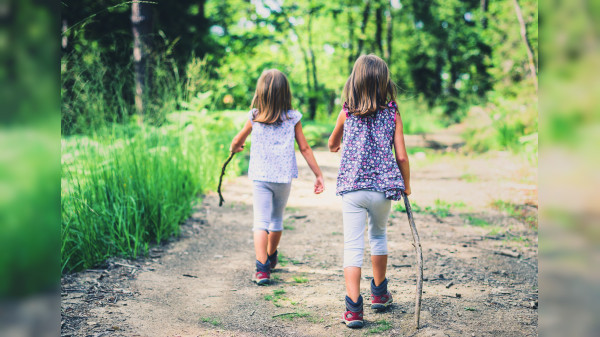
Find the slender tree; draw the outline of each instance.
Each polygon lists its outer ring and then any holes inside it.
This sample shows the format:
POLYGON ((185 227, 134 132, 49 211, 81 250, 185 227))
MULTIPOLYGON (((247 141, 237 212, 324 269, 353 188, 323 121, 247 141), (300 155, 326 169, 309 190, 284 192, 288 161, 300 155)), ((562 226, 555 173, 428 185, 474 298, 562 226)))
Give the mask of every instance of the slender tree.
POLYGON ((149 4, 140 2, 132 2, 131 17, 133 40, 133 57, 134 65, 135 87, 135 105, 138 115, 143 116, 145 112, 144 96, 147 92, 146 86, 148 82, 147 75, 147 58, 150 51, 150 41, 149 37, 151 32, 152 24, 152 10, 149 4))
POLYGON ((315 13, 315 9, 311 8, 309 12, 307 28, 308 38, 308 46, 311 59, 312 73, 312 89, 309 95, 309 111, 310 119, 314 120, 316 116, 317 104, 317 91, 319 87, 317 77, 317 72, 316 59, 313 47, 312 36, 312 23, 313 17, 315 13))
POLYGON ((358 47, 355 59, 356 58, 361 55, 366 37, 366 29, 368 22, 370 14, 371 6, 371 1, 367 0, 362 14, 361 33, 358 39, 358 47))
POLYGON ((519 21, 520 29, 521 36, 527 52, 530 71, 530 73, 535 85, 536 91, 538 90, 538 83, 536 66, 532 49, 531 45, 528 39, 527 33, 527 29, 526 24, 523 18, 521 8, 517 0, 513 0, 513 2, 518 21, 519 21))
POLYGON ((481 21, 483 29, 487 29, 488 24, 488 20, 487 16, 489 1, 487 0, 480 0, 480 8, 482 13, 482 17, 481 21))
POLYGON ((392 9, 390 4, 388 11, 386 11, 386 19, 387 23, 386 32, 386 47, 385 51, 384 56, 388 63, 391 63, 392 53, 393 31, 393 22, 392 9))
POLYGON ((354 25, 353 14, 352 10, 348 10, 347 12, 348 16, 348 52, 349 50, 348 57, 348 73, 352 72, 353 65, 355 61, 354 46, 354 25))
POLYGON ((380 56, 383 56, 383 40, 382 42, 383 36, 382 28, 383 24, 383 4, 379 1, 376 8, 375 13, 375 22, 376 26, 375 37, 375 43, 380 56))

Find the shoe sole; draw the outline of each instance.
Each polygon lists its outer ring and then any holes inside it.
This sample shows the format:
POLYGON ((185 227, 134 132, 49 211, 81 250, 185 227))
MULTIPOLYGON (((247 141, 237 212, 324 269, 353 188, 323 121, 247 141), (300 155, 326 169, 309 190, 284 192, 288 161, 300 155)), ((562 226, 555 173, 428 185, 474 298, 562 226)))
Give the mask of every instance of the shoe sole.
POLYGON ((373 310, 380 311, 387 309, 392 303, 393 301, 393 299, 391 299, 386 302, 387 303, 379 303, 371 304, 371 307, 373 310))
POLYGON ((271 283, 270 279, 260 279, 262 280, 255 279, 254 282, 258 285, 267 285, 271 283))
POLYGON ((361 328, 364 326, 364 322, 362 321, 354 320, 356 321, 345 321, 344 319, 344 323, 345 323, 347 327, 352 328, 361 328))

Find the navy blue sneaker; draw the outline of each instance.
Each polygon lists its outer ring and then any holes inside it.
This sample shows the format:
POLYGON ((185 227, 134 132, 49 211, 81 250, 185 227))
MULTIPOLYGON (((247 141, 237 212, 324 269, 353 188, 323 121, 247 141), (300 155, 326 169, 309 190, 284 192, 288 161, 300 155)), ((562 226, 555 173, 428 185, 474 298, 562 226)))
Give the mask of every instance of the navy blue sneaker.
POLYGON ((272 271, 278 263, 278 251, 276 250, 273 255, 268 256, 268 260, 270 263, 270 267, 272 271))
POLYGON ((371 308, 378 311, 382 311, 386 309, 391 305, 393 301, 391 293, 388 291, 387 286, 388 282, 387 277, 379 286, 375 286, 373 279, 371 285, 371 299, 372 301, 371 308))
POLYGON ((256 260, 256 272, 254 275, 254 282, 255 282, 259 285, 266 285, 270 284, 270 273, 271 273, 269 260, 268 262, 268 259, 264 264, 256 260))

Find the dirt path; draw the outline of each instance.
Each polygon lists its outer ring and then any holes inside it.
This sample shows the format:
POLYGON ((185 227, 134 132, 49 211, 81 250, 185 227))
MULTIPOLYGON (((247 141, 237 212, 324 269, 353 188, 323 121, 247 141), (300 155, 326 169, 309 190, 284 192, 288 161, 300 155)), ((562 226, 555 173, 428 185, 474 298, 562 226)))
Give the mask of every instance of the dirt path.
MULTIPOLYGON (((343 299, 341 199, 334 195, 339 155, 316 150, 316 156, 326 178, 326 192, 318 196, 313 196, 311 173, 303 160, 299 158, 300 178, 293 183, 280 250, 283 260, 273 274, 275 281, 272 286, 260 287, 252 284, 253 264, 251 186, 246 176, 227 182, 224 191, 226 204, 219 209, 216 195, 208 195, 190 220, 183 225, 181 238, 152 251, 150 259, 134 261, 111 261, 105 270, 88 271, 63 278, 63 335, 91 336, 360 336, 369 334, 417 336, 537 336, 537 233, 515 215, 496 211, 489 205, 497 199, 520 205, 535 203, 535 171, 504 153, 471 158, 458 155, 435 159, 427 158, 413 161, 413 202, 423 209, 430 205, 430 211, 414 214, 420 231, 425 260, 422 329, 415 333, 412 329, 415 284, 414 257, 406 215, 400 212, 393 213, 388 232, 390 256, 388 275, 395 303, 389 312, 375 313, 365 307, 366 326, 360 330, 350 330, 340 323, 343 299), (442 211, 445 204, 451 205, 449 216, 442 211), (516 254, 520 257, 505 256, 498 253, 516 254)), ((365 259, 361 289, 364 298, 369 299, 370 263, 365 259)), ((531 208, 533 216, 537 216, 537 206, 522 206, 531 208)))

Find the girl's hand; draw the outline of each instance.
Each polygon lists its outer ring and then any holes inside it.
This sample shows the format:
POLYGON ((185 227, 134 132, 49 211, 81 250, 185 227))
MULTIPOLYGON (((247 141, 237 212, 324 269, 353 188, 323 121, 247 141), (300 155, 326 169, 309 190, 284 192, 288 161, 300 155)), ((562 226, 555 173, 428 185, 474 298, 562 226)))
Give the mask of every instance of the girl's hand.
POLYGON ((332 152, 338 152, 340 150, 341 146, 336 146, 338 147, 332 148, 329 150, 332 152))
POLYGON ((405 188, 404 192, 408 197, 411 193, 411 189, 410 185, 406 185, 405 188))
POLYGON ((237 153, 243 151, 244 147, 244 145, 238 146, 234 146, 234 144, 233 143, 230 147, 230 152, 235 153, 237 153))
POLYGON ((314 193, 317 194, 319 194, 323 192, 324 190, 324 181, 322 176, 318 176, 315 181, 314 189, 314 193))

